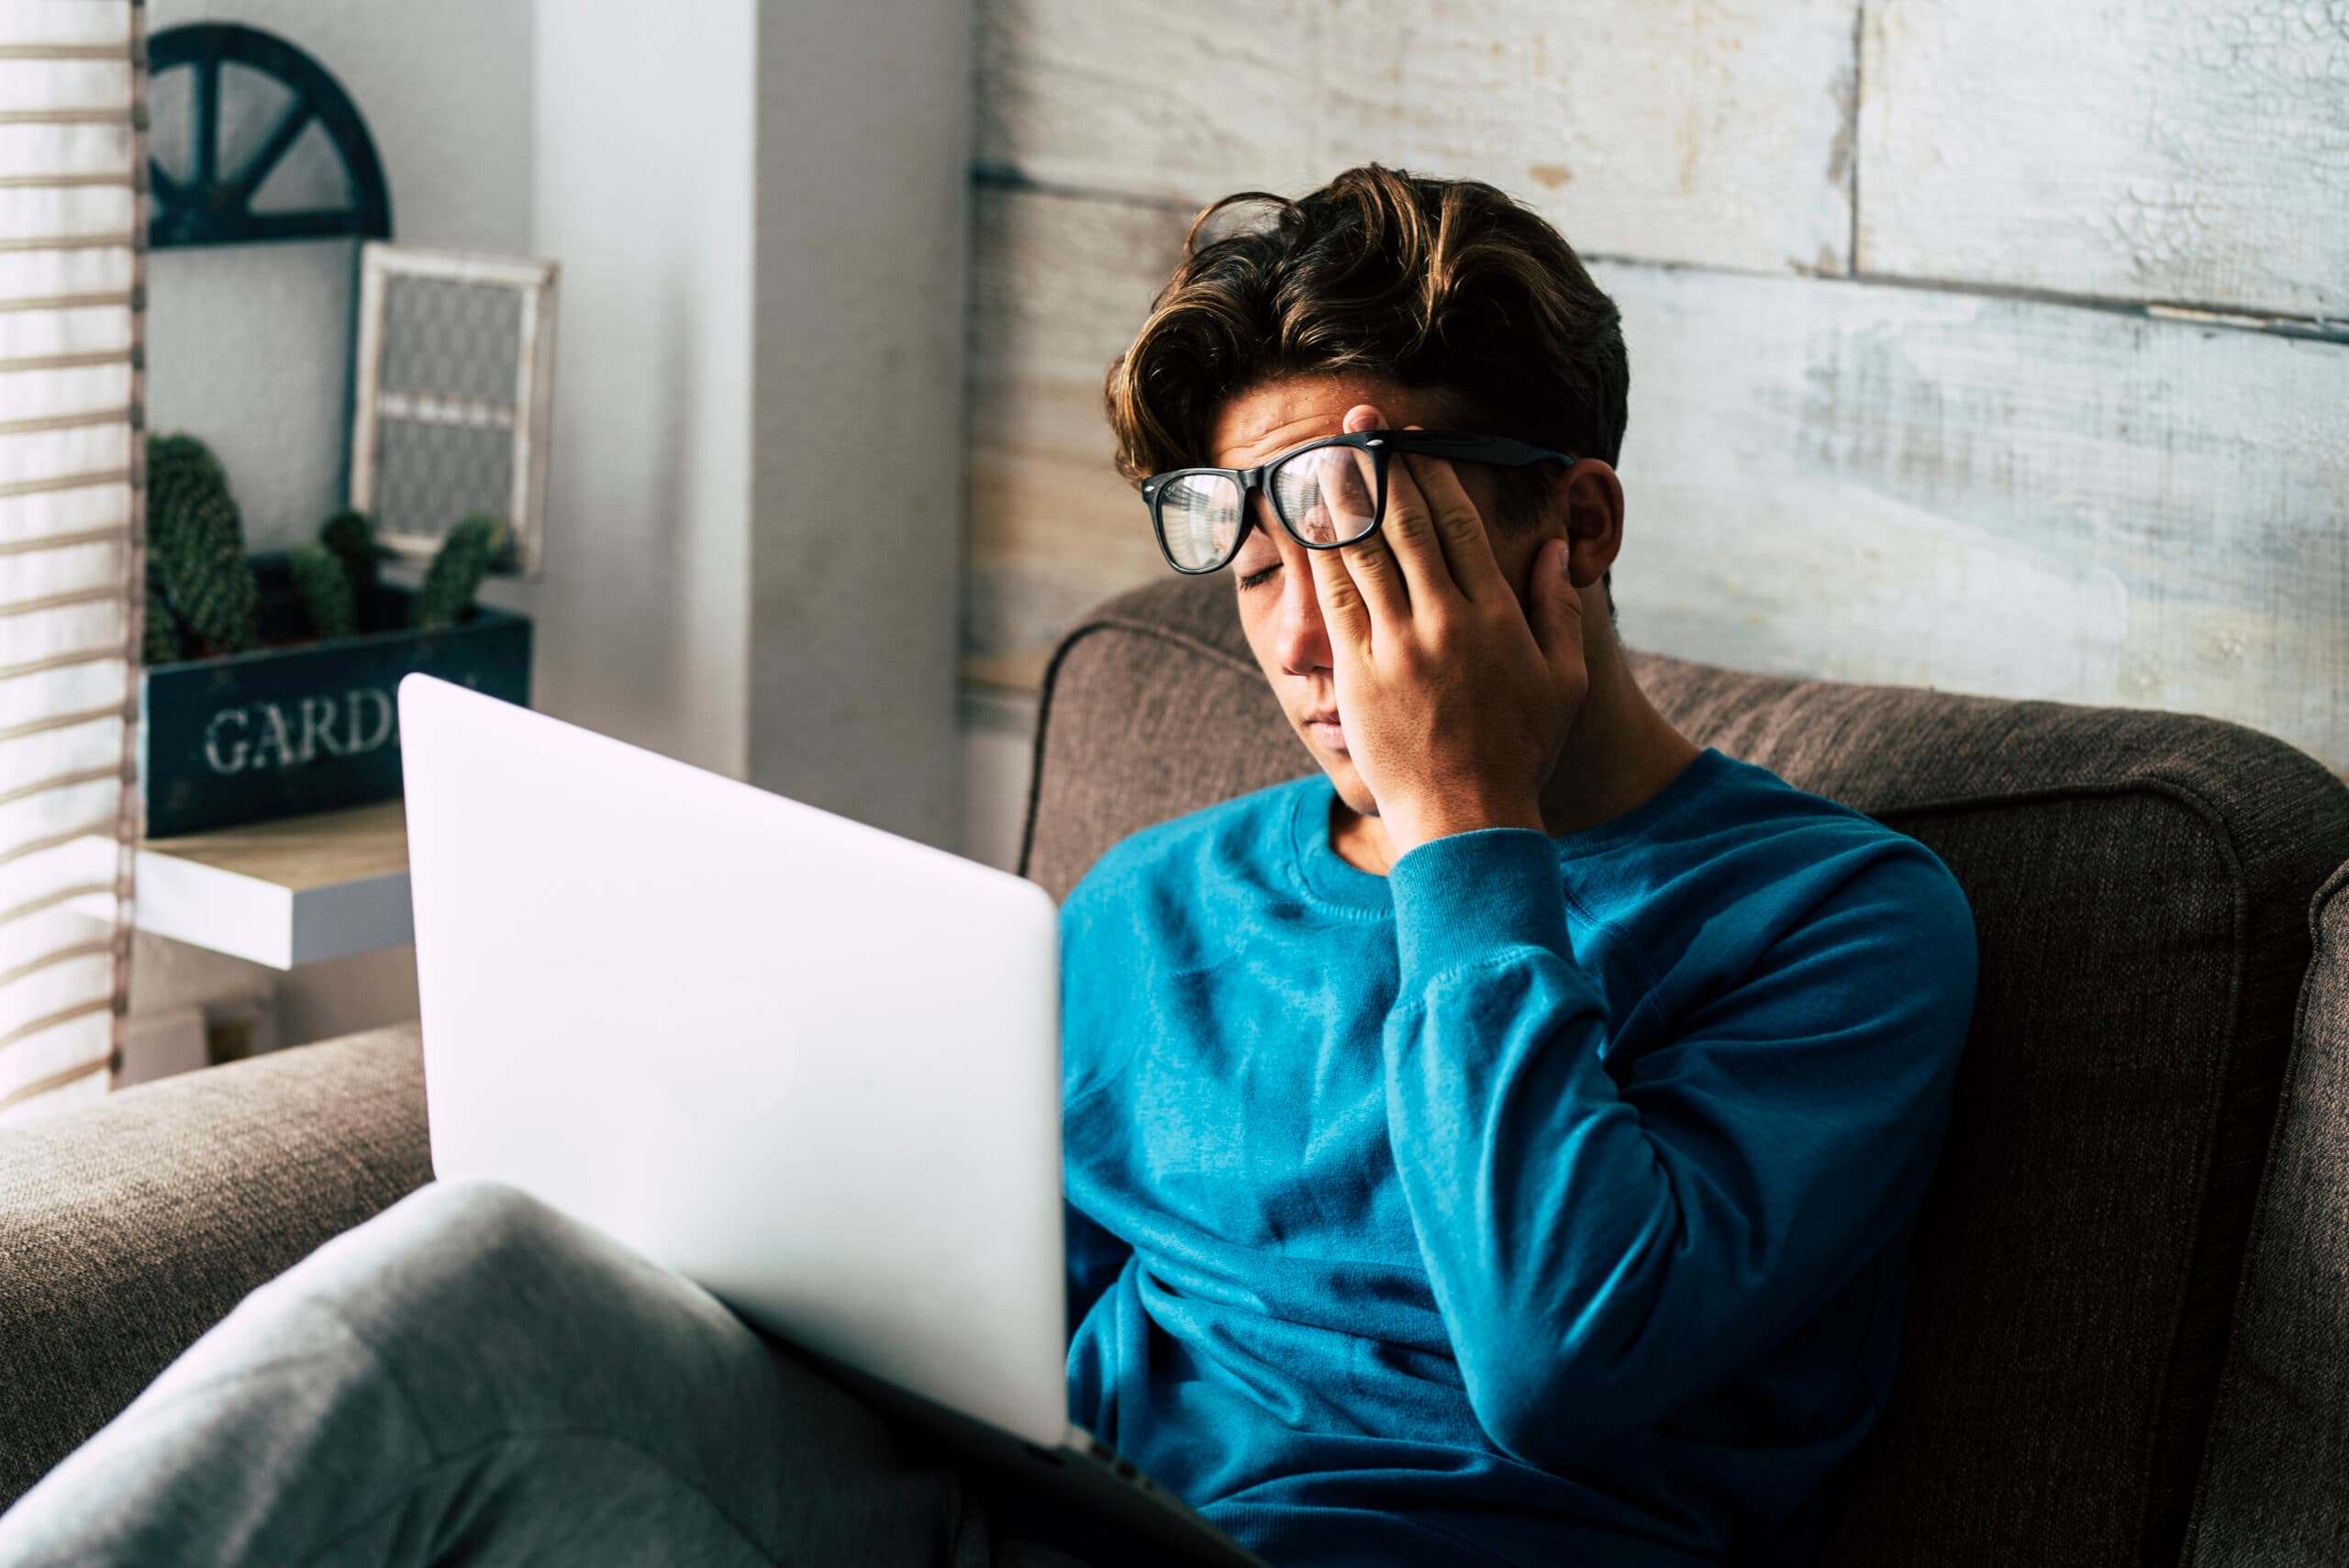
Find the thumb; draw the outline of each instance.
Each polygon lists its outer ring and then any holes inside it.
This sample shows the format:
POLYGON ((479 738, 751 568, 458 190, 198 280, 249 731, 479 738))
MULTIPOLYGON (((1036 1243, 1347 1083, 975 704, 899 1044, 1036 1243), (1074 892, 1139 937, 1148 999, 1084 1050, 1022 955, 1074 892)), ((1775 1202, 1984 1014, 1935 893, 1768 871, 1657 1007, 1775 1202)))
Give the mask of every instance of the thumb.
POLYGON ((1537 643, 1549 665, 1561 675, 1578 674, 1584 666, 1583 612, 1581 595, 1569 576, 1571 548, 1564 539, 1547 542, 1535 557, 1529 593, 1529 620, 1537 643))

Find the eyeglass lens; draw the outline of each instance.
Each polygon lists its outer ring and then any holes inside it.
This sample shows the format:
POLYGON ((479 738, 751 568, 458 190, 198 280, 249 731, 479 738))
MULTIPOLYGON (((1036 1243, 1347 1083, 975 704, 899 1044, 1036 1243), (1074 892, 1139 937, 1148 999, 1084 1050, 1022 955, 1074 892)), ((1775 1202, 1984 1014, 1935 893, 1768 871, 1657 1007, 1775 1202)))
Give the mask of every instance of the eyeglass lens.
POLYGON ((1159 495, 1159 524, 1166 550, 1174 563, 1186 571, 1207 571, 1221 565, 1235 548, 1241 527, 1241 497, 1239 486, 1226 475, 1186 474, 1168 481, 1159 495))
POLYGON ((1281 519, 1302 542, 1318 547, 1352 543, 1374 531, 1381 518, 1381 487, 1373 453, 1360 447, 1334 446, 1306 450, 1278 464, 1268 477, 1267 488, 1281 519))

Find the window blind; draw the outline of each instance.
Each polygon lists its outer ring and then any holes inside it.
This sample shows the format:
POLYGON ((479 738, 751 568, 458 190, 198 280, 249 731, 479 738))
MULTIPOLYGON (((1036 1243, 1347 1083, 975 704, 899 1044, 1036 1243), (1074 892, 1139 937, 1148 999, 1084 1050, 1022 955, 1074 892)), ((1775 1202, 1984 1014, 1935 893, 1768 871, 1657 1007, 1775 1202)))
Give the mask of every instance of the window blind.
POLYGON ((145 144, 144 13, 136 0, 7 0, 0 6, 0 1116, 106 1090, 128 987, 137 793, 133 784, 144 572, 141 464, 145 144))

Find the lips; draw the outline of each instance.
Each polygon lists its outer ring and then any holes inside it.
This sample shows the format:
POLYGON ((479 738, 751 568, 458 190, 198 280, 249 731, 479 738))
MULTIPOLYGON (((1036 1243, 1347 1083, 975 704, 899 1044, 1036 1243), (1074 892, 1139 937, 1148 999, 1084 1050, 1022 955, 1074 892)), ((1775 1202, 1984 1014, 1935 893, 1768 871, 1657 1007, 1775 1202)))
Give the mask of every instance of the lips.
POLYGON ((1301 722, 1307 734, 1330 750, 1345 753, 1349 749, 1340 717, 1335 709, 1306 716, 1301 722))

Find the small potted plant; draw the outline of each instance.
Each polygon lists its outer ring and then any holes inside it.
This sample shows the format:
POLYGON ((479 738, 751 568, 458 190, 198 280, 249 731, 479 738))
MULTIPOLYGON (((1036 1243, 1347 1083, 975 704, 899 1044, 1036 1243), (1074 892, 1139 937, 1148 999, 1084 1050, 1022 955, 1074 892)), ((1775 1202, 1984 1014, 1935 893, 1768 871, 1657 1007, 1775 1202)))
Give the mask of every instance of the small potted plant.
POLYGON ((378 550, 364 516, 348 510, 328 519, 314 539, 283 553, 246 556, 239 516, 219 462, 197 439, 176 434, 147 441, 148 559, 139 757, 147 834, 161 837, 395 797, 401 785, 395 691, 401 675, 418 670, 516 702, 528 702, 532 628, 527 617, 473 603, 480 583, 508 545, 504 521, 484 513, 451 527, 421 584, 412 590, 381 579, 378 550))

